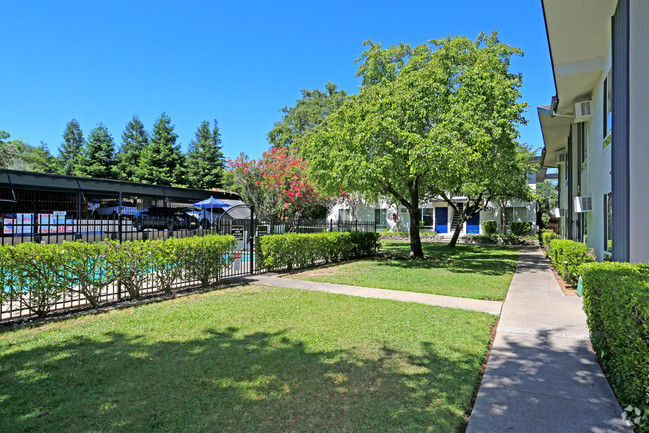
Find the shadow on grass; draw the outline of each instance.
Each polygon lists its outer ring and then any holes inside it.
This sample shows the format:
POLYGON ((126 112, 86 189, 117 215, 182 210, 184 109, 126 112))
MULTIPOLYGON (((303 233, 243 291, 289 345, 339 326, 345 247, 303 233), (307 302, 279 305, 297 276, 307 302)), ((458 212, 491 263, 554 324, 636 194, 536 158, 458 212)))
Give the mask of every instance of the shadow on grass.
POLYGON ((459 350, 448 356, 438 353, 433 343, 421 343, 422 355, 415 355, 384 346, 375 356, 359 357, 357 351, 339 350, 314 352, 300 341, 288 337, 285 332, 243 334, 233 327, 225 330, 209 330, 189 341, 148 342, 145 334, 130 336, 120 333, 106 333, 93 338, 82 336, 71 340, 10 352, 6 344, 0 348, 0 431, 57 431, 255 431, 274 432, 297 431, 458 431, 462 426, 473 388, 478 382, 480 360, 459 350))
POLYGON ((379 258, 375 259, 379 265, 407 269, 444 269, 456 273, 477 273, 485 275, 496 276, 512 273, 516 268, 518 254, 512 254, 516 250, 509 247, 499 247, 475 245, 458 245, 452 249, 443 244, 422 244, 425 256, 425 260, 408 260, 409 244, 400 245, 396 243, 391 243, 384 246, 384 251, 394 256, 394 259, 379 258))

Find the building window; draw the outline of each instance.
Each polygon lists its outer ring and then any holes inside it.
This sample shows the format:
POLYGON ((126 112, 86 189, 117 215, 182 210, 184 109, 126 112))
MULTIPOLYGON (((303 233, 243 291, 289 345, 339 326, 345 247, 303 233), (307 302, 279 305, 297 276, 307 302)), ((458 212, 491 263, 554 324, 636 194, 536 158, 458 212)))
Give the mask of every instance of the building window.
POLYGON ((588 129, 586 127, 586 122, 579 123, 579 132, 578 136, 579 140, 580 160, 581 167, 582 171, 585 167, 587 159, 588 142, 587 137, 587 133, 588 129))
POLYGON ((612 136, 611 132, 612 128, 612 119, 613 115, 611 82, 612 74, 610 69, 603 83, 603 94, 602 98, 603 106, 603 129, 603 148, 607 148, 611 144, 612 136))
POLYGON ((378 229, 379 228, 386 228, 387 226, 387 209, 375 209, 375 223, 378 229))
POLYGON ((604 241, 605 239, 604 251, 612 254, 612 196, 610 192, 604 195, 604 241))
POLYGON ((506 224, 508 225, 513 222, 528 222, 528 213, 526 207, 506 207, 505 212, 506 224))
POLYGON ((351 222, 351 210, 349 209, 339 209, 339 221, 344 222, 351 222))
POLYGON ((433 215, 434 209, 431 207, 426 207, 428 208, 419 209, 419 221, 421 221, 423 227, 432 227, 433 225, 433 215))

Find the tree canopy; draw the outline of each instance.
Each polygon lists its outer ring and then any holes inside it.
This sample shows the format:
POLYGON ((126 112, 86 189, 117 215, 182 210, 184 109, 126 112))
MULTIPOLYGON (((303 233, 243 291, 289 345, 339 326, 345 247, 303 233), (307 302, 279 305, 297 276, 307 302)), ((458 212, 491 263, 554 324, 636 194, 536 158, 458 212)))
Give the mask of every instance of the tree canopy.
POLYGON ((268 141, 275 148, 286 147, 292 148, 299 147, 299 141, 304 134, 318 125, 331 113, 341 106, 347 96, 345 91, 337 89, 337 85, 329 82, 325 86, 325 92, 317 89, 311 90, 305 89, 301 90, 302 98, 297 101, 295 106, 291 107, 285 107, 282 109, 283 117, 281 121, 275 123, 274 127, 268 134, 268 141))
POLYGON ((499 171, 500 159, 516 155, 521 149, 516 142, 516 125, 522 122, 522 111, 525 105, 518 102, 520 77, 508 71, 510 57, 522 52, 498 41, 497 33, 486 35, 482 34, 474 41, 461 37, 433 40, 413 48, 406 44, 395 45, 387 49, 370 41, 365 42, 366 50, 357 61, 360 65, 357 76, 361 76, 363 84, 358 94, 348 97, 344 104, 309 135, 303 147, 303 154, 311 165, 313 176, 327 191, 335 194, 341 187, 372 200, 388 195, 407 209, 410 215, 411 258, 423 258, 420 240, 418 210, 420 201, 433 196, 446 195, 451 202, 455 192, 471 196, 474 208, 498 188, 483 180, 485 176, 496 177, 510 174, 499 171))
POLYGON ((178 136, 174 131, 174 127, 169 116, 164 112, 154 124, 152 133, 147 146, 142 152, 139 165, 140 181, 160 185, 183 184, 184 180, 183 160, 184 158, 179 146, 176 142, 178 136))
POLYGON ((96 128, 92 129, 86 141, 86 145, 83 152, 77 159, 77 165, 73 174, 97 178, 112 179, 117 178, 115 168, 115 149, 113 137, 105 126, 100 123, 96 128))
POLYGON ((148 135, 142 123, 137 116, 133 116, 126 126, 122 134, 122 144, 115 158, 116 162, 118 177, 123 180, 136 181, 140 181, 141 174, 139 168, 139 163, 142 151, 148 146, 148 135))
POLYGON ((80 125, 76 119, 72 119, 66 126, 63 136, 64 141, 59 148, 59 157, 62 167, 62 173, 68 175, 73 174, 78 163, 78 159, 82 153, 84 143, 83 134, 80 125))
POLYGON ((223 173, 225 164, 225 160, 222 152, 221 137, 217 121, 215 119, 212 130, 208 121, 203 121, 199 126, 195 134, 195 138, 190 142, 186 160, 187 185, 193 188, 202 188, 206 189, 217 188, 221 188, 223 184, 223 173))
POLYGON ((244 200, 255 205, 259 216, 277 218, 318 218, 326 210, 325 205, 326 198, 319 193, 309 175, 306 162, 287 148, 271 148, 258 160, 250 160, 246 154, 242 153, 237 159, 228 161, 230 168, 228 172, 228 188, 241 194, 244 200))

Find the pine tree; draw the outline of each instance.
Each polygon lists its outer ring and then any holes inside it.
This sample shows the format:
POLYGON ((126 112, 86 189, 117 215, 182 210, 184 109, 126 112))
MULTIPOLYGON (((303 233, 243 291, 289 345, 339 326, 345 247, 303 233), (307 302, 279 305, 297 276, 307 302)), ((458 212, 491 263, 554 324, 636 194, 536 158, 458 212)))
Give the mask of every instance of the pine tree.
POLYGON ((220 188, 223 183, 224 157, 221 148, 221 137, 218 126, 218 122, 214 119, 214 126, 211 132, 209 121, 203 121, 197 129, 194 139, 190 143, 187 159, 186 169, 188 186, 195 188, 220 188))
POLYGON ((86 147, 81 157, 79 157, 77 166, 74 172, 77 175, 108 179, 116 178, 115 163, 115 150, 114 141, 112 136, 104 125, 100 123, 97 127, 91 130, 86 143, 86 147))
POLYGON ((116 156, 117 172, 118 178, 123 180, 140 181, 140 174, 139 163, 142 156, 141 154, 148 144, 148 135, 142 123, 137 116, 134 116, 127 124, 122 135, 122 144, 116 156))
POLYGON ((143 150, 139 165, 140 171, 140 180, 144 182, 160 185, 183 184, 184 178, 183 156, 176 142, 178 136, 174 131, 174 127, 171 123, 170 117, 164 112, 153 126, 153 131, 150 138, 148 146, 143 150))
POLYGON ((60 158, 63 174, 69 175, 73 174, 78 163, 79 156, 82 154, 84 141, 82 131, 79 124, 76 119, 72 119, 67 125, 63 135, 64 141, 59 148, 60 158))

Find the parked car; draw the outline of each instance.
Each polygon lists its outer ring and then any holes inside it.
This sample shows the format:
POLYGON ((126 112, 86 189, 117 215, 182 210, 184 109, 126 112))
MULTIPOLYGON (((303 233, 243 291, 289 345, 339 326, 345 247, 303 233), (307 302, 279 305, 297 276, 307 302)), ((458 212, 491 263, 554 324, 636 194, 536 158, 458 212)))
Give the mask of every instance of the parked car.
POLYGON ((133 224, 138 231, 142 231, 147 228, 163 229, 167 229, 171 231, 178 229, 196 229, 199 225, 199 220, 194 216, 188 213, 183 209, 167 207, 151 207, 137 213, 133 219, 133 224))
POLYGON ((191 207, 183 209, 187 214, 191 215, 196 218, 199 222, 200 226, 205 229, 209 228, 211 223, 216 223, 216 222, 224 212, 224 210, 220 208, 209 209, 209 208, 204 209, 198 208, 191 207))
POLYGON ((110 201, 101 205, 93 211, 93 215, 95 219, 100 218, 109 217, 112 219, 117 219, 118 215, 123 215, 124 217, 132 219, 138 212, 138 211, 134 203, 125 201, 123 201, 121 207, 120 206, 119 201, 110 201))

